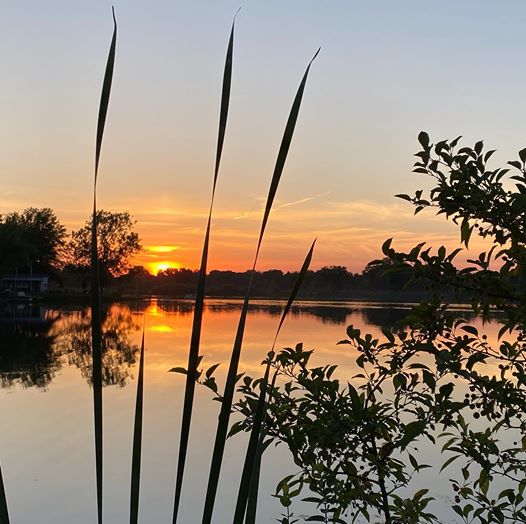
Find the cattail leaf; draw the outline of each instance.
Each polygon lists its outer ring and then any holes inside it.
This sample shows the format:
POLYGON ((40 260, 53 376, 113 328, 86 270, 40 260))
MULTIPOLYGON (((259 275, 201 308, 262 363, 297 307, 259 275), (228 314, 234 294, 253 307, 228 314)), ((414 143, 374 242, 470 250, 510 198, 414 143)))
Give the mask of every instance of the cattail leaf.
POLYGON ((205 500, 202 523, 207 524, 211 523, 227 435, 230 416, 242 346, 247 315, 256 265, 264 233, 291 143, 295 126, 299 112, 307 78, 312 62, 318 55, 319 49, 309 63, 300 84, 291 109, 278 155, 268 195, 257 247, 246 293, 241 312, 231 357, 219 416, 205 500))
POLYGON ((321 48, 319 48, 309 63, 302 79, 291 108, 278 154, 272 178, 261 227, 256 253, 255 259, 257 259, 268 220, 272 206, 282 174, 294 132, 295 127, 299 113, 307 79, 312 63, 319 53, 321 48))
POLYGON ((235 20, 241 8, 239 8, 234 17, 231 30, 227 51, 224 70, 223 78, 219 126, 214 174, 213 193, 214 194, 216 186, 225 135, 228 116, 230 97, 233 59, 234 30, 235 24, 235 20))
POLYGON ((8 512, 7 501, 3 480, 1 468, 0 469, 0 524, 9 524, 10 521, 8 512))
POLYGON ((317 239, 315 239, 312 244, 309 250, 303 263, 288 300, 281 317, 272 346, 273 351, 282 326, 288 313, 296 298, 298 293, 302 286, 311 262, 315 245, 317 239))
POLYGON ((259 472, 261 460, 263 431, 262 427, 265 414, 267 385, 276 342, 280 331, 294 301, 302 285, 311 262, 316 240, 314 240, 303 263, 279 322, 273 343, 271 352, 268 356, 264 377, 260 387, 260 393, 257 404, 243 468, 234 515, 233 524, 243 524, 249 498, 252 498, 251 518, 246 521, 251 523, 252 515, 255 520, 255 507, 257 503, 257 491, 259 483, 259 472), (254 478, 256 474, 258 478, 254 478))
POLYGON ((199 352, 202 322, 204 307, 205 287, 210 237, 211 222, 214 198, 216 186, 226 129, 230 98, 233 58, 235 16, 230 34, 224 69, 217 145, 212 194, 206 230, 203 247, 194 307, 194 313, 188 361, 180 438, 172 523, 176 524, 177 520, 182 490, 187 452, 188 447, 198 366, 200 361, 199 352))
POLYGON ((116 49, 117 27, 114 8, 112 6, 112 12, 114 27, 113 34, 107 61, 100 101, 97 128, 96 143, 95 166, 95 186, 97 182, 99 163, 105 125, 111 90, 113 75, 116 49))
POLYGON ((137 385, 134 428, 132 459, 131 480, 130 505, 130 524, 137 524, 138 520, 140 485, 141 455, 142 441, 143 405, 144 362, 144 323, 143 328, 140 355, 139 368, 137 385))
POLYGON ((94 412, 95 449, 96 469, 97 497, 97 509, 98 523, 102 524, 103 472, 103 415, 102 392, 102 355, 101 332, 101 306, 97 232, 97 216, 96 193, 97 182, 100 154, 111 88, 115 57, 117 27, 114 10, 112 9, 114 28, 104 78, 98 118, 96 144, 92 226, 91 235, 91 310, 92 320, 91 324, 92 332, 92 377, 94 412))
POLYGON ((259 488, 260 473, 263 450, 262 449, 262 443, 261 439, 258 443, 254 468, 250 482, 250 486, 245 520, 245 524, 255 524, 256 520, 259 488))

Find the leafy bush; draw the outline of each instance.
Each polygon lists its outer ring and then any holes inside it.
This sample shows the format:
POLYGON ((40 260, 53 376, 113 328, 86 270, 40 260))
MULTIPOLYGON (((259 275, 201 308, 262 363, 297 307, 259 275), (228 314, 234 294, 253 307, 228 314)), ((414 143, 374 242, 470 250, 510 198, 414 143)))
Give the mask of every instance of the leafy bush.
POLYGON ((382 247, 390 272, 401 272, 428 289, 432 298, 414 307, 406 321, 409 327, 384 330, 380 339, 349 326, 343 345, 349 345, 361 372, 349 379, 334 365, 315 367, 309 364, 312 350, 305 350, 301 344, 267 357, 275 375, 270 385, 264 380, 245 377, 238 389, 241 396, 234 408, 243 415, 230 432, 252 430, 262 386, 266 394, 266 417, 262 433, 265 447, 273 442, 287 445, 298 471, 279 482, 276 493, 285 509, 282 524, 298 522, 290 509, 293 499, 302 495, 317 507, 307 521, 340 522, 379 519, 387 523, 439 522, 429 509, 433 486, 422 486, 417 475, 427 466, 418 451, 426 440, 444 452, 443 470, 455 461, 460 467, 450 480, 455 511, 464 523, 526 522, 526 505, 524 497, 526 466, 526 316, 525 272, 526 251, 526 149, 519 152, 519 160, 509 162, 514 171, 504 168, 491 169, 486 165, 494 151, 484 152, 483 143, 457 149, 459 139, 431 144, 427 133, 420 133, 415 172, 430 176, 435 184, 426 196, 421 189, 414 196, 397 195, 415 205, 415 214, 430 206, 459 225, 461 242, 467 247, 473 231, 492 245, 460 268, 454 264, 460 248, 448 253, 443 245, 434 253, 423 242, 407 253, 397 252, 389 239, 382 247), (486 335, 453 313, 443 297, 444 288, 469 299, 473 313, 500 323, 499 339, 493 344, 486 335), (410 480, 419 481, 419 489, 412 494, 410 480))

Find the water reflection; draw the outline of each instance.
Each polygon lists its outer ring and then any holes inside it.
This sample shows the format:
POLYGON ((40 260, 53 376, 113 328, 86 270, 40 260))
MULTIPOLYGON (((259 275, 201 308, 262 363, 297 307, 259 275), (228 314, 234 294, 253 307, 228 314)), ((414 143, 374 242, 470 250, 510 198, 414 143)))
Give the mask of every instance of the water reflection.
MULTIPOLYGON (((40 305, 4 304, 0 311, 0 386, 6 388, 18 384, 27 387, 46 388, 63 366, 72 366, 79 369, 84 380, 91 385, 91 316, 89 307, 73 307, 53 308, 40 305)), ((156 335, 173 334, 176 329, 175 319, 184 318, 184 325, 190 320, 193 309, 193 300, 154 299, 129 305, 123 304, 112 304, 104 308, 102 328, 103 340, 103 384, 107 386, 116 385, 123 388, 132 377, 132 368, 135 364, 139 348, 135 341, 140 328, 142 315, 146 314, 150 320, 148 330, 156 335)), ((325 324, 344 327, 351 322, 381 327, 403 325, 403 320, 409 311, 409 306, 347 303, 299 302, 290 311, 291 318, 315 321, 325 324)), ((221 326, 223 319, 237 315, 242 302, 234 300, 211 300, 206 303, 206 313, 216 325, 221 326)), ((253 302, 249 311, 253 317, 277 322, 285 303, 261 300, 253 302)))
MULTIPOLYGON (((5 304, 1 311, 0 320, 0 387, 11 387, 16 384, 28 387, 46 388, 54 378, 57 372, 65 365, 77 367, 86 381, 91 384, 91 317, 89 308, 74 310, 57 310, 39 305, 23 304, 5 304)), ((103 373, 103 385, 117 385, 123 387, 131 376, 131 368, 135 363, 139 348, 130 338, 139 328, 139 320, 127 306, 115 304, 104 308, 102 317, 103 351, 102 357, 103 373)))
MULTIPOLYGON (((132 333, 140 329, 138 318, 133 315, 129 306, 114 304, 102 310, 102 381, 104 386, 117 385, 123 387, 131 376, 130 367, 135 364, 139 347, 131 342, 132 333)), ((76 366, 81 372, 82 377, 90 384, 92 372, 91 345, 91 315, 88 308, 70 313, 54 326, 57 334, 54 345, 54 349, 58 356, 65 359, 70 366, 76 366)))
POLYGON ((61 365, 60 360, 56 358, 53 346, 55 338, 52 328, 56 319, 54 315, 41 306, 22 304, 7 304, 1 309, 0 320, 0 387, 7 388, 19 383, 25 387, 35 386, 43 389, 51 382, 61 365))
MULTIPOLYGON (((315 318, 320 320, 324 323, 330 324, 347 325, 350 316, 356 314, 363 316, 366 323, 382 327, 392 326, 398 323, 403 326, 403 320, 409 312, 410 306, 406 305, 380 304, 340 303, 326 302, 299 302, 291 308, 289 315, 315 318)), ((261 301, 250 304, 250 311, 277 317, 281 315, 286 302, 270 301, 261 301)), ((207 310, 216 313, 238 310, 241 306, 237 302, 220 302, 207 305, 207 310)))
MULTIPOLYGON (((89 524, 96 520, 95 499, 92 396, 87 384, 91 378, 90 325, 89 308, 84 306, 52 307, 14 307, 0 305, 0 387, 0 394, 2 467, 9 490, 9 500, 15 522, 33 522, 37 513, 42 524, 65 522, 89 524), (67 503, 57 505, 57 492, 67 503)), ((106 522, 125 522, 128 517, 129 478, 135 395, 133 377, 136 373, 143 314, 146 320, 145 399, 145 425, 141 487, 141 510, 145 522, 168 522, 172 514, 176 456, 175 440, 179 430, 186 377, 167 371, 172 367, 186 365, 192 322, 192 300, 162 300, 109 305, 104 312, 104 384, 124 387, 104 388, 105 425, 106 522)), ((298 302, 282 328, 277 348, 303 342, 308 349, 314 348, 313 365, 339 364, 338 376, 346 381, 358 372, 352 347, 336 343, 345 337, 345 325, 352 324, 376 337, 381 335, 380 328, 403 320, 411 306, 357 303, 298 302)), ((195 507, 201 507, 205 492, 219 405, 211 399, 210 391, 198 387, 181 521, 190 524, 197 522, 195 507)), ((206 302, 201 343, 205 366, 221 363, 216 375, 222 389, 237 326, 241 301, 213 299, 206 302)), ((285 303, 259 300, 253 303, 248 316, 240 371, 258 377, 262 372, 261 363, 270 347, 285 303)), ((293 470, 287 450, 280 447, 269 450, 261 477, 260 523, 273 521, 280 512, 279 502, 271 496, 278 481, 293 470)), ((242 435, 227 443, 224 477, 219 489, 216 522, 231 522, 245 446, 242 435)), ((431 476, 428 484, 437 488, 438 497, 450 492, 446 474, 444 482, 431 476)), ((497 341, 497 324, 475 326, 486 331, 490 342, 497 341)), ((439 457, 431 453, 425 463, 440 464, 439 457)), ((437 473, 439 466, 428 469, 437 473)))

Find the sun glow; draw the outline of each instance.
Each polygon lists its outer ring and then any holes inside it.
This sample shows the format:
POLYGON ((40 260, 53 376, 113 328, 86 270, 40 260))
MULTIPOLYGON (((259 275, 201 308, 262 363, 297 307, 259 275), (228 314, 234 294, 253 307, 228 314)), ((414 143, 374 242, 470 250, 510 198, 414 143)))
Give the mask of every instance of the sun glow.
POLYGON ((146 246, 144 250, 155 253, 167 253, 172 252, 180 248, 178 246, 168 245, 159 245, 155 246, 146 246))
POLYGON ((155 275, 159 275, 159 272, 164 271, 168 269, 178 269, 181 267, 178 263, 170 261, 161 261, 157 262, 152 262, 148 264, 148 268, 151 273, 155 275))
POLYGON ((149 330, 154 332, 163 334, 166 333, 171 333, 175 331, 171 326, 163 324, 154 324, 148 328, 149 330))

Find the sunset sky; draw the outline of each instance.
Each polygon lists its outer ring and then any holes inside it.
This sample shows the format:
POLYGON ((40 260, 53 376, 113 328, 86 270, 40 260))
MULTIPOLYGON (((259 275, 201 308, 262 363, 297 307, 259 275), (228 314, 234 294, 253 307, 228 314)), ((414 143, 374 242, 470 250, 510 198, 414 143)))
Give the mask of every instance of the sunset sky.
MULTIPOLYGON (((411 206, 392 195, 430 186, 424 176, 410 173, 419 130, 426 129, 435 140, 463 135, 468 144, 483 138, 487 146, 498 149, 494 166, 516 157, 516 151, 526 145, 526 85, 524 24, 526 5, 523 1, 392 1, 362 2, 347 0, 229 1, 116 1, 115 6, 119 27, 115 72, 102 156, 98 197, 102 209, 131 212, 146 250, 136 259, 139 264, 162 263, 194 268, 198 265, 211 189, 224 58, 232 18, 238 7, 230 113, 216 198, 209 263, 211 269, 247 270, 251 263, 272 170, 290 106, 306 64, 319 46, 323 48, 312 68, 294 138, 261 253, 259 269, 297 269, 315 235, 319 238, 313 266, 342 265, 359 272, 368 260, 378 257, 383 240, 394 236, 394 247, 406 248, 422 240, 451 246, 459 241, 456 228, 427 212, 413 218, 411 206)), ((112 31, 111 2, 100 0, 34 0, 4 3, 0 20, 0 62, 2 66, 0 101, 0 213, 34 207, 53 207, 68 229, 79 228, 90 212, 96 118, 104 69, 112 31)))

